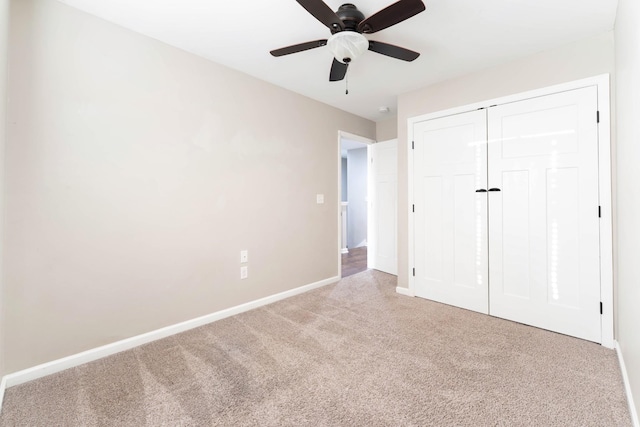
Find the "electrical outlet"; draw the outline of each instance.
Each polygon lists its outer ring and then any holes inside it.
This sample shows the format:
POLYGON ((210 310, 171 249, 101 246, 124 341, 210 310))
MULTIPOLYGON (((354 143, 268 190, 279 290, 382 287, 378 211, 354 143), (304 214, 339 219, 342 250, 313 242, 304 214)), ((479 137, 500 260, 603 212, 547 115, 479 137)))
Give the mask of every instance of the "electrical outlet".
POLYGON ((317 194, 316 196, 316 200, 317 204, 324 204, 324 194, 317 194))
POLYGON ((247 279, 248 277, 248 266, 242 266, 240 270, 240 279, 247 279))
POLYGON ((240 263, 247 263, 248 261, 248 250, 241 250, 240 255, 240 263))

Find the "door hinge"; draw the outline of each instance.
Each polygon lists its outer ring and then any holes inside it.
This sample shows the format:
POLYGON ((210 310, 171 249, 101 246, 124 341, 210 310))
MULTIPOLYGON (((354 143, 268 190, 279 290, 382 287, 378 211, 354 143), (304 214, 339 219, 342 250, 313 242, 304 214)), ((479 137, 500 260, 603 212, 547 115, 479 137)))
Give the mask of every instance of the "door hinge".
POLYGON ((415 141, 412 141, 412 149, 415 149, 415 141))
POLYGON ((597 112, 597 123, 601 122, 600 121, 600 115, 598 110, 597 112))
POLYGON ((604 303, 600 302, 600 313, 602 316, 603 312, 603 304, 604 303))
POLYGON ((413 204, 412 207, 412 212, 415 213, 415 204, 413 204))
POLYGON ((601 206, 598 206, 598 217, 601 218, 601 206))
POLYGON ((413 268, 413 275, 415 278, 415 268, 413 268))

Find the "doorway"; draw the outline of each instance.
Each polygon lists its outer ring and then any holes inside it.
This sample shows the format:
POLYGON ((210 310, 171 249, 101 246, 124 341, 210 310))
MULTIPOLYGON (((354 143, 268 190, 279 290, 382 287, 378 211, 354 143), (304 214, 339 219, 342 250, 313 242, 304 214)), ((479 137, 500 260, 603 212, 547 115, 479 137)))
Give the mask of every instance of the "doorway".
POLYGON ((340 131, 339 136, 339 220, 339 242, 338 261, 340 277, 345 277, 366 270, 368 266, 367 260, 369 203, 368 196, 369 187, 368 180, 368 147, 376 141, 364 137, 340 131))

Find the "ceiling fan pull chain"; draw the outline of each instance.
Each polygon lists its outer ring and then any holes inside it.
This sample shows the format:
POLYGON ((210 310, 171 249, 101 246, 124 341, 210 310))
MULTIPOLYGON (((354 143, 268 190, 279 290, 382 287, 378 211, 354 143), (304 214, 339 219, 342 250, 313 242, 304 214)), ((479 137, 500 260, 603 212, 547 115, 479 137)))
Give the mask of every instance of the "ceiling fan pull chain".
POLYGON ((345 85, 346 89, 345 91, 345 95, 348 95, 349 91, 348 90, 348 72, 345 79, 345 85))

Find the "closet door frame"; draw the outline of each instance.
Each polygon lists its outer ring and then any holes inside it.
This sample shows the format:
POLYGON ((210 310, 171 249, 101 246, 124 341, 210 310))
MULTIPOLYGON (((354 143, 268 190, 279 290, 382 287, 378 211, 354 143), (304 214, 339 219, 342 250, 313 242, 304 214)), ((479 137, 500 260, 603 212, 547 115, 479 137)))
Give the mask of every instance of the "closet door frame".
POLYGON ((414 125, 419 122, 494 106, 553 94, 588 87, 597 87, 597 93, 599 120, 598 129, 598 170, 599 204, 601 208, 601 216, 599 224, 600 256, 600 295, 603 309, 601 317, 602 345, 611 349, 615 348, 614 334, 613 265, 612 198, 610 96, 610 78, 609 73, 597 76, 565 83, 449 109, 409 118, 407 122, 408 132, 407 148, 408 152, 408 240, 408 290, 398 288, 399 293, 415 296, 415 278, 413 274, 415 263, 415 227, 412 209, 414 203, 414 151, 412 150, 414 125))

